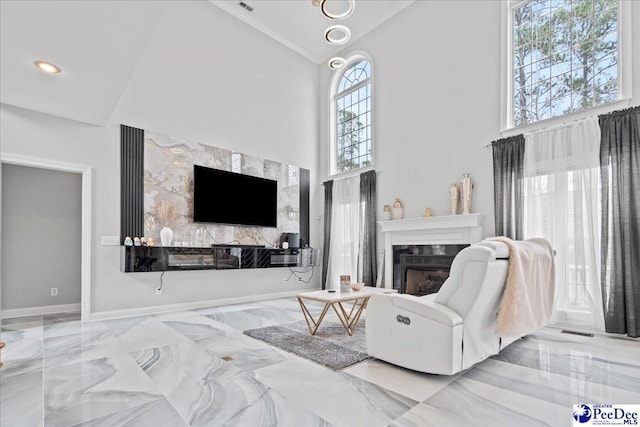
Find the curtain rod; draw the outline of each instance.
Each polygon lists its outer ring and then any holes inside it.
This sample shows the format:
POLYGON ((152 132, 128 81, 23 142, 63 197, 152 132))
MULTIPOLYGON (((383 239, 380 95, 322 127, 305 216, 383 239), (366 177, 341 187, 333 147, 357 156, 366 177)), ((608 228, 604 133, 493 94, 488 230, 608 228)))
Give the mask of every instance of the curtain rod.
MULTIPOLYGON (((624 112, 630 110, 634 108, 638 108, 640 106, 630 107, 626 107, 621 109, 613 110, 606 110, 606 106, 602 106, 598 107, 595 107, 595 109, 602 112, 596 114, 583 117, 579 117, 566 122, 562 122, 555 124, 550 124, 547 126, 527 132, 522 132, 523 135, 530 135, 539 132, 556 128, 573 124, 578 122, 584 120, 595 118, 599 119, 600 116, 617 113, 624 112)), ((493 143, 488 143, 484 145, 484 148, 491 147, 493 143)), ((580 113, 580 111, 574 111, 568 115, 580 113)), ((548 120, 552 120, 555 118, 545 119, 548 120)), ((514 134, 509 136, 514 136, 518 134, 514 134)), ((615 102, 621 102, 620 100, 615 102)))
MULTIPOLYGON (((599 115, 589 115, 591 116, 582 117, 571 120, 570 121, 553 124, 533 130, 521 132, 524 136, 531 135, 536 133, 545 131, 559 128, 575 124, 581 121, 587 120, 595 118, 597 119, 599 115)), ((491 142, 483 145, 484 148, 492 147, 493 142, 491 142)), ((518 133, 514 134, 503 138, 509 138, 507 137, 519 135, 518 133)), ((613 113, 616 111, 612 111, 608 113, 613 113)))
MULTIPOLYGON (((329 181, 333 181, 350 178, 361 174, 364 173, 369 172, 367 171, 365 172, 357 173, 353 173, 345 172, 344 175, 339 176, 335 178, 330 179, 326 179, 328 180, 322 182, 321 185, 323 185, 327 182, 329 181)), ((380 175, 381 171, 371 169, 375 171, 376 175, 380 175)))

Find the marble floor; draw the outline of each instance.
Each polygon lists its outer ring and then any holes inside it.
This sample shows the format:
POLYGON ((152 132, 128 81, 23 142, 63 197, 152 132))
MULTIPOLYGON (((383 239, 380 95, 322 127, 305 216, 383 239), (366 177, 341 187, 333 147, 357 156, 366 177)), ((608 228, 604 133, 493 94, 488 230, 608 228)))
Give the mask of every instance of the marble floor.
POLYGON ((0 425, 6 427, 57 426, 323 426, 570 426, 573 403, 640 403, 640 341, 600 336, 591 338, 560 333, 558 329, 546 329, 516 342, 497 355, 460 374, 448 377, 413 372, 371 359, 336 372, 243 335, 242 330, 303 320, 295 297, 264 301, 166 314, 81 323, 78 314, 45 315, 3 320, 0 340, 7 344, 1 355, 5 365, 0 370, 0 425))

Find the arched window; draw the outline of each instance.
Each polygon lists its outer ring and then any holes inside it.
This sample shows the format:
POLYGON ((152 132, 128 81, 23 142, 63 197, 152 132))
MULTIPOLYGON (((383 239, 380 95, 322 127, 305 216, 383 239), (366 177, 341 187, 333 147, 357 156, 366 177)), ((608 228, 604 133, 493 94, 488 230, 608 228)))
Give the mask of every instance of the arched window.
POLYGON ((335 76, 332 88, 332 143, 333 161, 332 173, 336 174, 367 167, 373 165, 372 124, 372 69, 371 62, 360 54, 347 60, 347 64, 342 71, 335 76))

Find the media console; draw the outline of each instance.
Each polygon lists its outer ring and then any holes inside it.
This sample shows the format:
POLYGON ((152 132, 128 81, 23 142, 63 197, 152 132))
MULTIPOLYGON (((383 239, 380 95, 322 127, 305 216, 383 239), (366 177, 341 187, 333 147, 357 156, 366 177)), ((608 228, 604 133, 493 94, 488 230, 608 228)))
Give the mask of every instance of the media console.
POLYGON ((221 270, 284 267, 313 267, 313 248, 289 249, 267 248, 263 246, 243 245, 214 245, 210 247, 170 247, 148 246, 121 246, 121 270, 126 273, 133 272, 206 270, 221 270))

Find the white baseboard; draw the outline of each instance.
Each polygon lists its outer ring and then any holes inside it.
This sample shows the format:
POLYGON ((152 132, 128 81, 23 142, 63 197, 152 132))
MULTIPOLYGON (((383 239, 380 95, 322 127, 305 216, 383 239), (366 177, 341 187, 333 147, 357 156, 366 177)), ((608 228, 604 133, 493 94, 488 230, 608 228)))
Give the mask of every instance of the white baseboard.
POLYGON ((44 306, 2 310, 0 312, 0 318, 12 318, 39 315, 60 313, 69 312, 80 312, 81 308, 81 303, 74 303, 72 304, 65 304, 44 306))
MULTIPOLYGON (((151 315, 177 311, 181 311, 241 303, 253 302, 277 298, 290 297, 294 297, 302 291, 292 291, 230 298, 183 303, 144 307, 129 309, 95 312, 91 314, 91 320, 103 320, 144 315, 151 315)), ((314 288, 310 289, 305 289, 305 291, 318 290, 314 288)))

